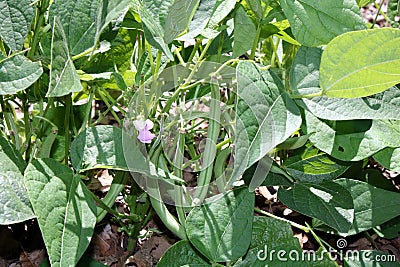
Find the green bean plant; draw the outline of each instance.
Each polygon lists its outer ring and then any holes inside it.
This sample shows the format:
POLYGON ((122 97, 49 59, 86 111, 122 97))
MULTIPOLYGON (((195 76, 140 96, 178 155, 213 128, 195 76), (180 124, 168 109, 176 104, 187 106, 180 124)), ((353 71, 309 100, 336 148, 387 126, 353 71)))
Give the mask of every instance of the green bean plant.
POLYGON ((87 266, 80 261, 88 246, 96 226, 108 215, 129 237, 128 252, 132 254, 140 231, 155 213, 178 240, 158 262, 158 266, 339 266, 399 266, 394 256, 377 250, 354 252, 346 247, 348 236, 376 234, 387 239, 397 237, 400 226, 400 196, 397 188, 377 170, 370 167, 373 161, 394 172, 400 172, 400 38, 398 1, 386 1, 387 11, 382 9, 383 1, 374 4, 385 19, 387 26, 380 28, 364 21, 360 9, 373 1, 339 0, 324 1, 302 0, 62 0, 0 0, 0 131, 0 184, 0 224, 9 225, 35 219, 40 228, 51 266, 87 266), (274 213, 255 203, 255 192, 261 185, 275 191, 279 202, 303 219, 274 213), (88 186, 97 171, 107 169, 113 180, 107 195, 100 196, 88 186), (305 254, 293 233, 293 228, 308 233, 320 247, 305 254), (125 213, 118 211, 114 201, 121 195, 129 208, 125 213))

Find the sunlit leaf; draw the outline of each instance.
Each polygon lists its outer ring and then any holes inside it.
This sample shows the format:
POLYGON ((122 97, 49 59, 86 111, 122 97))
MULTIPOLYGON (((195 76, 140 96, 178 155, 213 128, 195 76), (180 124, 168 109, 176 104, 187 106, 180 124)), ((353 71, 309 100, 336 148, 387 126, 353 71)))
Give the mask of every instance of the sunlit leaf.
POLYGON ((325 95, 332 97, 352 98, 368 96, 381 92, 400 82, 400 41, 400 29, 386 28, 379 29, 367 30, 346 33, 332 40, 326 47, 321 58, 320 75, 320 85, 325 95))

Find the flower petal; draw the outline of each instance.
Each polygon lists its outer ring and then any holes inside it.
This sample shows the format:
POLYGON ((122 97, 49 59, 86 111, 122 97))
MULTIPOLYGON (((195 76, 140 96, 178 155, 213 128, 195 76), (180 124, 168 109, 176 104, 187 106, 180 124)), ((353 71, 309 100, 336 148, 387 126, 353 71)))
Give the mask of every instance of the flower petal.
POLYGON ((151 120, 147 119, 145 123, 146 124, 145 128, 148 130, 152 129, 154 126, 154 124, 151 120))
POLYGON ((156 137, 157 136, 149 131, 143 130, 144 131, 139 131, 138 137, 137 138, 143 143, 151 143, 152 139, 156 137))
POLYGON ((142 120, 134 120, 133 123, 135 127, 138 131, 144 130, 146 127, 146 122, 142 120))

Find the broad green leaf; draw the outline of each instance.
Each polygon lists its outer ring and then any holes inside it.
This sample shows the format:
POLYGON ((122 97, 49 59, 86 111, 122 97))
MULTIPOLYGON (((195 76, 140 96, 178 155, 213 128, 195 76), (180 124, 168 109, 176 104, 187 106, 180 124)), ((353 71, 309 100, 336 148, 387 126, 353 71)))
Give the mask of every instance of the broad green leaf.
MULTIPOLYGON (((41 119, 35 116, 33 117, 33 121, 32 123, 34 128, 37 127, 42 127, 43 134, 46 136, 50 134, 54 129, 54 125, 57 129, 58 135, 64 135, 65 131, 65 120, 66 106, 56 106, 58 107, 53 107, 46 112, 45 117, 46 121, 41 119)), ((75 125, 79 126, 83 123, 88 105, 87 103, 80 105, 72 105, 71 109, 74 116, 74 121, 75 125)))
POLYGON ((297 41, 306 46, 313 47, 327 44, 334 38, 346 32, 365 29, 365 25, 358 6, 355 0, 334 0, 326 1, 304 0, 280 0, 281 6, 290 23, 292 31, 297 41))
POLYGON ((89 244, 93 233, 96 222, 96 206, 92 199, 89 191, 77 175, 75 175, 71 169, 50 158, 48 159, 41 159, 32 161, 25 170, 24 180, 33 209, 38 219, 38 222, 50 260, 51 266, 75 266, 85 251, 89 244))
MULTIPOLYGON (((98 6, 98 9, 96 13, 96 30, 94 38, 92 41, 93 42, 92 46, 96 44, 99 40, 101 34, 108 24, 113 20, 121 16, 125 15, 129 8, 131 4, 132 0, 101 0, 98 6)), ((83 26, 78 26, 81 27, 83 26)))
POLYGON ((163 51, 169 59, 173 59, 170 48, 168 46, 172 41, 189 27, 189 24, 195 13, 195 11, 199 5, 200 0, 192 0, 188 1, 180 0, 170 0, 166 1, 154 0, 155 1, 146 0, 142 4, 138 3, 137 7, 142 21, 146 37, 146 38, 151 45, 163 51))
POLYGON ((246 2, 250 8, 256 16, 258 19, 262 19, 264 15, 265 9, 262 4, 261 2, 263 1, 259 0, 247 0, 246 2))
POLYGON ((322 183, 318 184, 307 182, 302 182, 296 183, 292 189, 288 190, 280 189, 278 192, 278 196, 279 200, 291 209, 295 210, 301 213, 320 220, 331 227, 341 232, 347 232, 350 228, 353 222, 354 216, 354 208, 352 196, 346 188, 336 183, 329 181, 325 181, 322 183))
POLYGON ((347 177, 347 172, 346 174, 346 178, 358 180, 365 182, 372 186, 376 187, 383 190, 397 192, 398 190, 394 185, 392 181, 385 176, 379 169, 372 169, 368 168, 368 169, 362 171, 360 177, 360 171, 358 174, 355 178, 351 177, 347 177))
POLYGON ((58 17, 64 29, 67 43, 71 54, 74 55, 81 53, 95 45, 102 31, 112 19, 114 19, 124 11, 129 5, 131 1, 125 0, 55 0, 50 9, 50 18, 58 17))
POLYGON ((6 58, 0 61, 0 95, 13 94, 17 92, 21 91, 27 88, 31 85, 42 75, 43 71, 40 62, 32 62, 23 56, 18 54, 6 58))
POLYGON ((312 112, 318 118, 330 120, 343 120, 366 119, 393 119, 400 120, 400 100, 400 91, 399 87, 395 86, 383 92, 371 96, 360 98, 330 98, 326 96, 316 97, 308 99, 307 98, 297 99, 296 103, 312 112))
POLYGON ((32 0, 2 0, 0 3, 0 35, 1 39, 5 42, 10 49, 14 51, 23 49, 24 41, 27 35, 33 18, 35 14, 35 10, 32 5, 32 0))
POLYGON ((325 180, 331 180, 336 178, 345 172, 350 166, 350 164, 336 160, 324 153, 319 151, 319 149, 312 147, 307 147, 296 152, 292 155, 286 160, 284 162, 282 167, 297 180, 310 182, 319 183, 325 180))
MULTIPOLYGON (((394 86, 389 89, 381 93, 362 98, 332 98, 325 96, 296 99, 296 103, 312 112, 316 116, 323 119, 334 120, 371 119, 400 119, 400 113, 396 111, 400 108, 400 89, 394 86)), ((310 48, 302 46, 298 51, 294 59, 290 74, 290 83, 292 94, 297 97, 304 95, 317 94, 322 91, 319 86, 319 70, 322 53, 322 49, 318 48, 310 48)))
POLYGON ((373 158, 386 168, 392 171, 399 172, 400 172, 400 148, 386 148, 374 154, 373 158))
POLYGON ((320 62, 323 50, 320 48, 312 48, 304 46, 301 46, 296 54, 295 58, 294 58, 290 73, 290 84, 291 94, 295 96, 304 95, 314 94, 322 91, 319 87, 319 74, 320 62))
POLYGON ((286 93, 282 82, 270 71, 261 71, 254 63, 242 61, 237 65, 237 101, 236 106, 237 116, 236 121, 235 158, 233 178, 239 177, 246 169, 266 155, 273 148, 284 141, 301 126, 301 117, 298 109, 294 102, 290 99, 286 93))
POLYGON ((253 218, 254 198, 254 193, 249 192, 247 188, 241 188, 230 191, 207 203, 201 206, 194 208, 189 214, 186 221, 186 230, 188 238, 195 248, 210 260, 218 262, 232 261, 237 259, 245 254, 249 246, 251 239, 251 231, 253 218))
POLYGON ((234 24, 234 38, 233 53, 232 57, 236 57, 240 56, 248 51, 252 49, 253 42, 248 40, 253 40, 256 36, 257 29, 255 25, 242 6, 241 6, 235 11, 234 24))
POLYGON ((4 138, 0 136, 0 185, 1 189, 0 196, 0 225, 6 225, 21 222, 35 217, 31 207, 31 205, 27 197, 27 192, 23 183, 23 174, 26 164, 17 150, 4 138))
POLYGON ((49 89, 46 96, 49 97, 58 97, 63 96, 69 94, 73 92, 78 92, 82 90, 82 86, 75 68, 70 56, 68 46, 66 42, 66 39, 63 28, 57 17, 55 16, 53 26, 53 33, 51 47, 51 57, 50 76, 49 89))
MULTIPOLYGON (((154 9, 147 7, 145 7, 141 4, 138 5, 138 10, 141 18, 146 39, 152 46, 164 52, 167 57, 172 60, 173 56, 170 49, 164 39, 164 30, 160 22, 156 20, 154 16, 150 11, 154 9)), ((160 13, 159 19, 162 18, 160 13)))
POLYGON ((386 223, 400 215, 400 211, 397 209, 400 199, 398 192, 388 191, 374 186, 366 182, 342 178, 335 181, 337 183, 348 188, 353 198, 355 211, 353 226, 348 232, 339 233, 342 235, 353 235, 370 229, 386 223))
POLYGON ((259 180, 263 180, 261 184, 256 186, 291 186, 293 183, 289 180, 287 176, 288 176, 293 180, 275 161, 272 162, 272 164, 268 161, 264 164, 265 157, 258 162, 254 164, 246 170, 242 176, 242 178, 246 185, 250 186, 252 182, 254 177, 260 176, 259 180), (257 174, 258 171, 261 174, 257 174))
POLYGON ((74 169, 80 172, 91 169, 100 168, 105 168, 127 170, 127 166, 125 161, 122 143, 122 130, 119 128, 107 125, 100 125, 88 128, 80 133, 74 140, 71 145, 71 162, 74 169))
POLYGON ((176 243, 172 246, 165 252, 160 260, 157 264, 157 266, 164 267, 164 266, 173 267, 179 267, 183 266, 192 267, 210 266, 210 264, 203 259, 198 252, 196 252, 189 242, 185 240, 183 240, 176 243))
POLYGON ((351 253, 346 257, 344 259, 344 267, 361 267, 359 266, 366 267, 400 267, 400 263, 396 260, 396 256, 392 254, 388 254, 380 251, 372 250, 361 250, 351 253), (354 256, 358 254, 360 256, 354 256))
POLYGON ((398 44, 400 41, 400 29, 386 28, 381 29, 365 30, 347 33, 337 37, 326 46, 321 59, 320 74, 320 85, 324 94, 330 97, 355 98, 372 95, 383 91, 400 82, 400 48, 398 44))
POLYGON ((250 266, 255 267, 290 267, 295 266, 302 267, 306 266, 311 267, 332 266, 332 267, 336 266, 334 262, 327 259, 327 257, 322 257, 319 252, 315 252, 315 254, 304 255, 299 242, 293 235, 290 224, 277 219, 260 216, 254 218, 253 224, 252 239, 249 250, 244 258, 236 263, 233 267, 246 267, 250 266), (278 251, 282 251, 285 251, 285 254, 278 257, 278 251))
POLYGON ((124 76, 127 71, 131 69, 131 59, 137 36, 137 31, 122 28, 119 29, 116 37, 110 43, 110 49, 106 52, 97 54, 92 58, 88 61, 87 57, 77 61, 77 63, 85 66, 85 73, 91 73, 92 78, 102 79, 107 82, 111 79, 110 75, 117 69, 124 76), (105 76, 100 76, 102 72, 105 76))
POLYGON ((26 167, 26 163, 23 159, 21 153, 5 138, 1 136, 0 137, 0 149, 1 153, 4 153, 6 157, 8 157, 18 168, 21 173, 23 173, 26 167))
POLYGON ((283 150, 294 150, 303 147, 307 142, 309 138, 310 134, 308 135, 303 135, 299 136, 291 137, 287 139, 277 147, 280 149, 283 150))
MULTIPOLYGON (((400 204, 400 194, 397 192, 390 191, 375 187, 368 183, 363 181, 355 180, 345 178, 341 178, 333 182, 345 188, 350 192, 354 205, 354 219, 351 228, 346 231, 333 232, 344 236, 356 234, 380 225, 400 215, 400 210, 397 208, 400 204)), ((318 229, 327 230, 324 226, 319 226, 318 229)))
POLYGON ((379 236, 384 238, 386 239, 390 239, 397 238, 400 231, 400 216, 398 216, 384 223, 379 226, 375 227, 375 230, 377 230, 379 234, 379 236))
MULTIPOLYGON (((144 82, 146 81, 154 75, 151 72, 151 68, 150 54, 146 52, 142 56, 137 66, 137 71, 135 77, 135 83, 138 88, 140 86, 140 82, 144 82)), ((165 68, 168 62, 168 58, 164 55, 162 55, 161 58, 161 62, 159 70, 159 73, 163 73, 162 72, 165 68)), ((157 54, 157 50, 153 48, 152 49, 152 53, 153 61, 153 63, 157 54)))
POLYGON ((338 159, 345 161, 354 161, 361 160, 374 154, 380 150, 388 146, 395 147, 399 146, 400 137, 398 134, 398 126, 391 121, 371 120, 332 121, 324 121, 317 118, 309 112, 305 110, 305 122, 302 128, 306 134, 311 134, 310 141, 318 148, 328 154, 338 159))
POLYGON ((196 10, 199 5, 200 0, 175 0, 169 9, 168 15, 167 15, 165 23, 165 28, 164 39, 166 43, 170 43, 179 35, 185 31, 188 27, 190 22, 193 17, 196 10))
POLYGON ((78 54, 93 46, 94 44, 94 39, 96 31, 96 22, 100 0, 55 0, 51 6, 50 11, 50 19, 53 20, 56 16, 60 21, 65 32, 64 37, 65 46, 73 55, 78 54))
POLYGON ((215 6, 213 7, 213 11, 206 27, 201 33, 204 37, 209 38, 214 38, 219 34, 218 27, 219 24, 223 19, 229 15, 229 14, 234 8, 236 4, 236 0, 216 0, 215 6))
POLYGON ((214 6, 216 5, 216 0, 201 0, 199 6, 196 11, 192 20, 189 25, 188 33, 182 36, 177 38, 179 40, 185 41, 193 39, 199 35, 206 27, 214 10, 214 6))

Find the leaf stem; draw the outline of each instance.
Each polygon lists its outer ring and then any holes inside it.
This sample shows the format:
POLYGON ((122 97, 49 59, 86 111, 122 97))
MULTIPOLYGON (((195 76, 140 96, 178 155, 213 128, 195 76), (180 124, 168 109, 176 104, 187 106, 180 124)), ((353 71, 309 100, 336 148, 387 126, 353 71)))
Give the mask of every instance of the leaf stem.
POLYGON ((309 227, 301 225, 297 223, 291 221, 284 218, 282 218, 273 214, 262 210, 256 207, 254 208, 255 212, 268 216, 272 218, 278 219, 278 220, 289 223, 290 225, 303 231, 307 233, 310 232, 311 229, 309 227))
POLYGON ((307 222, 305 222, 306 225, 313 236, 317 242, 324 250, 325 251, 327 251, 326 247, 325 247, 321 241, 321 240, 315 233, 307 222))
POLYGON ((310 98, 311 98, 323 96, 323 91, 319 91, 319 92, 303 95, 291 95, 289 96, 293 99, 310 98))
POLYGON ((89 189, 89 191, 91 195, 95 201, 99 206, 100 207, 105 210, 116 218, 121 224, 121 225, 125 225, 124 224, 121 220, 122 219, 129 219, 135 222, 139 222, 141 219, 139 215, 133 214, 128 215, 122 214, 116 211, 115 211, 109 207, 100 199, 91 191, 89 189))
POLYGON ((378 17, 383 5, 385 1, 382 0, 380 5, 378 6, 380 7, 377 7, 375 1, 374 4, 375 8, 378 8, 376 16, 374 18, 371 28, 372 29, 374 28, 378 17))
POLYGON ((82 52, 81 53, 71 57, 72 61, 74 61, 83 57, 87 55, 95 50, 95 47, 94 46, 82 52))

